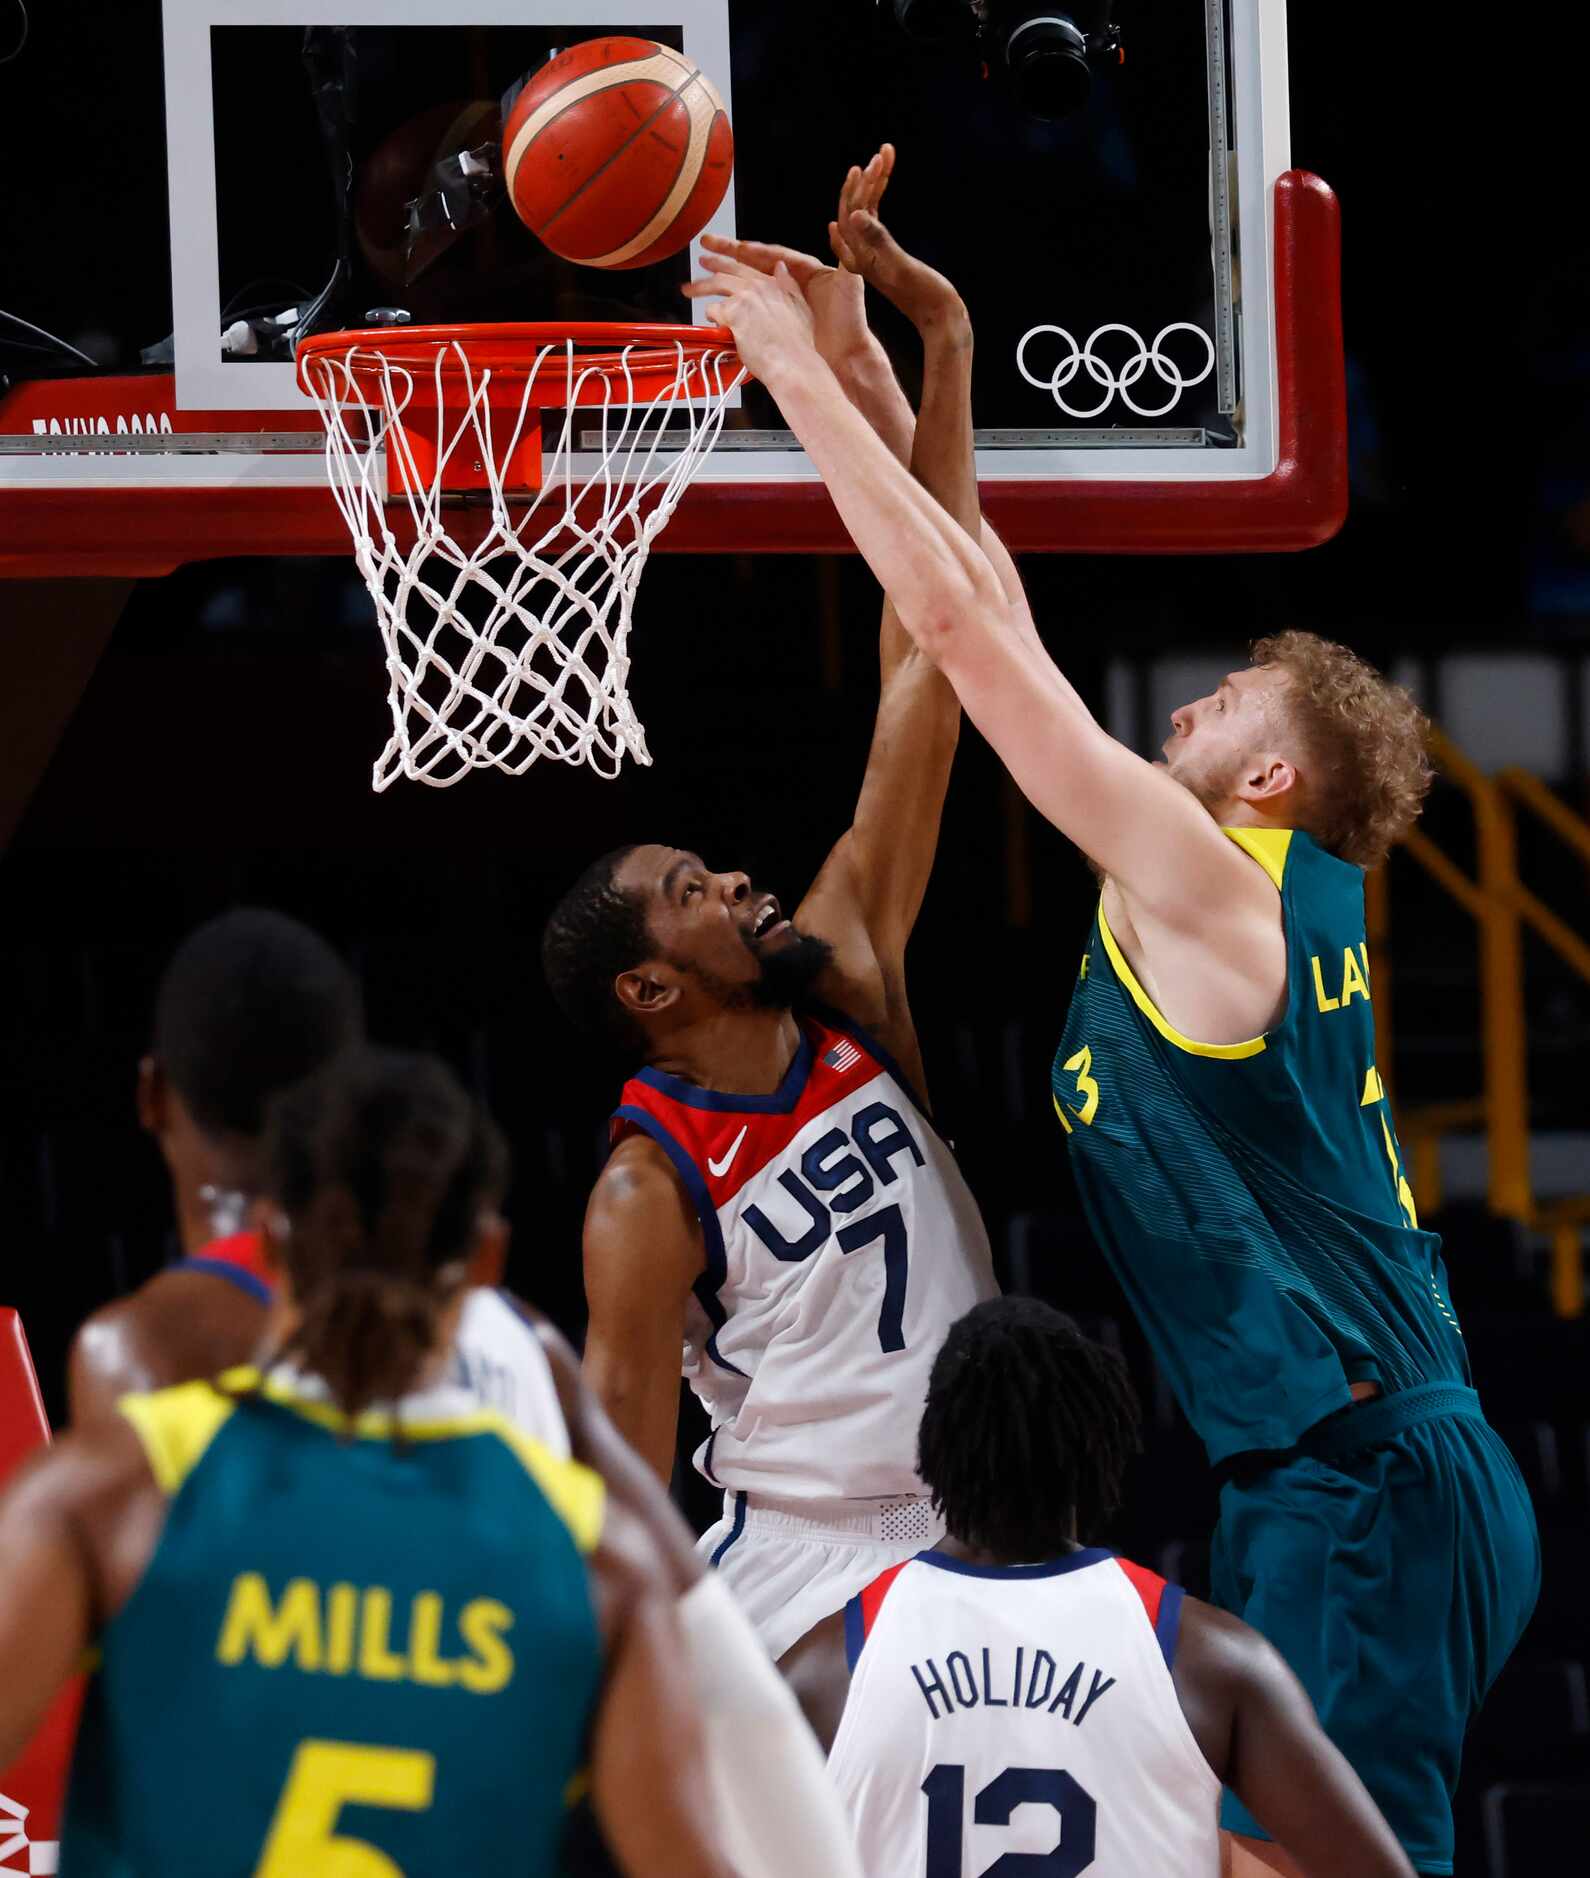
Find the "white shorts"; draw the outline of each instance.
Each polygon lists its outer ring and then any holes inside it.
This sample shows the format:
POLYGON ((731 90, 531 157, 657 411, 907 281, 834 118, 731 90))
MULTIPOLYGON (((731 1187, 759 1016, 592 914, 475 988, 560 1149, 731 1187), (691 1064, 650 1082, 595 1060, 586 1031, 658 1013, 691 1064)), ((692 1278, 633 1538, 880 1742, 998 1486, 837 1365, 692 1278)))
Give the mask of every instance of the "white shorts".
POLYGON ((835 1613, 880 1573, 930 1547, 942 1536, 943 1525, 926 1496, 882 1501, 791 1502, 742 1493, 725 1494, 725 1515, 698 1541, 698 1550, 717 1569, 775 1661, 818 1623, 835 1613))

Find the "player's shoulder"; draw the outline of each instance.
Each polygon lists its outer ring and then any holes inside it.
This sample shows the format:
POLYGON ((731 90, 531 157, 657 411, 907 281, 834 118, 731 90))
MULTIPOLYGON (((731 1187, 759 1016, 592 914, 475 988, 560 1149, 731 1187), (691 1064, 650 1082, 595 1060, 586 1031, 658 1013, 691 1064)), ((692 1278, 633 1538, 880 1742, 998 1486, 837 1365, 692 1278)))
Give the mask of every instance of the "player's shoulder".
POLYGON ((248 1359, 258 1340, 264 1316, 264 1303, 244 1289, 231 1285, 207 1270, 177 1266, 154 1276, 128 1296, 103 1305, 87 1318, 74 1337, 69 1359, 69 1376, 74 1422, 102 1416, 123 1393, 161 1388, 212 1375, 248 1359))
POLYGON ((657 1207, 674 1203, 694 1218, 682 1180, 670 1156, 653 1137, 641 1131, 624 1134, 614 1145, 594 1184, 588 1205, 587 1225, 620 1226, 654 1220, 657 1207))
POLYGON ((661 1283, 676 1277, 687 1287, 702 1270, 705 1256, 701 1223, 694 1202, 666 1154, 644 1134, 619 1141, 595 1183, 587 1204, 583 1236, 588 1293, 593 1279, 608 1271, 626 1288, 639 1278, 661 1283))
POLYGON ((1270 1688, 1291 1677, 1282 1656, 1261 1633, 1238 1618, 1201 1600, 1186 1596, 1182 1603, 1175 1666, 1177 1682, 1230 1696, 1270 1688))

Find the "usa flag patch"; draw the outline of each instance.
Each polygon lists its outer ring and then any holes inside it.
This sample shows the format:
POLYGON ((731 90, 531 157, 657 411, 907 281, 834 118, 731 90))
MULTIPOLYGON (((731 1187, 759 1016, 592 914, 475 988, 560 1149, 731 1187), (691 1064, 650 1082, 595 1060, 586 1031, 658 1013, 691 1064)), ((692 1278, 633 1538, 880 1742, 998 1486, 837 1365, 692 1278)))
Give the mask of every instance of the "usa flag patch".
POLYGON ((843 1039, 825 1054, 822 1060, 826 1066, 843 1073, 862 1060, 861 1052, 849 1039, 843 1039))

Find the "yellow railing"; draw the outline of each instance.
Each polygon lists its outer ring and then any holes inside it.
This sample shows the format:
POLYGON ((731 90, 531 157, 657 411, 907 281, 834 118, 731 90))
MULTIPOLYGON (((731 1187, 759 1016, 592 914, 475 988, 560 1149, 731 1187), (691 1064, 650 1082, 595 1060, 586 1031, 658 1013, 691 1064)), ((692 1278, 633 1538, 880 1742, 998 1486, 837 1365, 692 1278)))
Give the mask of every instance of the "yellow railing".
MULTIPOLYGON (((1580 1316, 1585 1307, 1585 1238, 1590 1225, 1590 1194, 1538 1205, 1532 1189, 1522 935, 1526 925, 1590 984, 1590 945, 1522 883, 1517 870, 1517 811, 1522 806, 1546 824, 1590 866, 1590 827, 1535 777, 1515 768, 1488 777, 1440 730, 1432 735, 1432 754, 1439 769, 1468 799, 1475 821, 1477 866, 1473 879, 1421 830, 1411 831, 1403 848, 1474 921, 1479 936, 1483 1086, 1478 1096, 1425 1106, 1401 1117, 1419 1209, 1434 1211, 1440 1202, 1440 1145, 1446 1133, 1483 1125, 1488 1153, 1488 1199, 1492 1212, 1546 1234, 1551 1248, 1553 1306, 1562 1317, 1580 1316)), ((1374 972, 1378 1063, 1392 1063, 1390 908, 1384 868, 1367 878, 1367 914, 1374 972)))

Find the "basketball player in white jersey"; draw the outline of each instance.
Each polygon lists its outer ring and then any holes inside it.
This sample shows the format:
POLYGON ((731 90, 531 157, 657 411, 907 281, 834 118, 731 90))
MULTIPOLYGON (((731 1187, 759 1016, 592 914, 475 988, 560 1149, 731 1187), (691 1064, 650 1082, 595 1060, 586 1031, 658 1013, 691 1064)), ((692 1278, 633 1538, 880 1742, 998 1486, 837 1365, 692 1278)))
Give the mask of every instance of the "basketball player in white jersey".
MULTIPOLYGON (((614 1151, 591 1197, 583 1246, 590 1325, 584 1370, 621 1431, 666 1480, 674 1462, 680 1361, 713 1426, 695 1464, 725 1495, 724 1519, 701 1542, 776 1657, 886 1565, 931 1541, 939 1527, 915 1474, 914 1427, 931 1360, 950 1322, 994 1289, 985 1229, 952 1155, 929 1117, 903 959, 931 870, 960 718, 951 692, 885 608, 879 717, 855 815, 793 917, 745 876, 668 845, 637 845, 598 861, 552 915, 543 951, 549 980, 566 1013, 589 1028, 603 1027, 642 1066, 625 1087, 613 1124, 614 1151)), ((744 267, 788 270, 813 312, 821 345, 859 411, 964 527, 980 529, 971 427, 969 318, 951 284, 889 243, 852 247, 850 233, 866 229, 893 162, 890 150, 850 178, 832 234, 841 268, 753 244, 715 244, 744 267), (864 319, 863 276, 913 319, 925 343, 924 395, 917 423, 864 319)))
POLYGON ((784 1663, 824 1744, 869 1878, 967 1878, 1009 1865, 1064 1878, 1216 1878, 1223 1867, 1218 1818, 1222 1783, 1229 1783, 1310 1878, 1411 1878, 1413 1869, 1362 1783, 1322 1731, 1300 1683, 1258 1632, 1103 1548, 1077 1543, 1109 1520, 1137 1434, 1138 1411, 1123 1363, 1046 1304, 1014 1297, 981 1305, 953 1327, 934 1366, 920 1433, 920 1467, 949 1528, 939 1547, 883 1574, 799 1645, 784 1663))
MULTIPOLYGON (((239 908, 205 924, 179 947, 160 983, 151 1052, 140 1068, 139 1110, 168 1165, 184 1258, 131 1295, 94 1313, 74 1341, 69 1374, 72 1423, 83 1428, 114 1417, 119 1397, 211 1377, 251 1360, 259 1349, 279 1277, 258 1221, 266 1116, 272 1099, 360 1040, 363 1026, 359 985, 321 936, 277 912, 239 908)), ((579 1459, 602 1475, 613 1498, 646 1527, 671 1572, 708 1739, 708 1760, 723 1850, 746 1878, 860 1878, 809 1734, 744 1619, 695 1556, 688 1530, 650 1473, 619 1439, 580 1377, 573 1351, 546 1318, 496 1286, 478 1286, 464 1298, 446 1379, 562 1457, 579 1459), (747 1731, 772 1744, 788 1776, 770 1798, 781 1814, 769 1835, 766 1786, 739 1750, 747 1731)), ((594 1845, 574 1869, 591 1875, 611 1869, 594 1845)), ((506 1253, 507 1228, 499 1218, 491 1227, 499 1267, 506 1253)))

